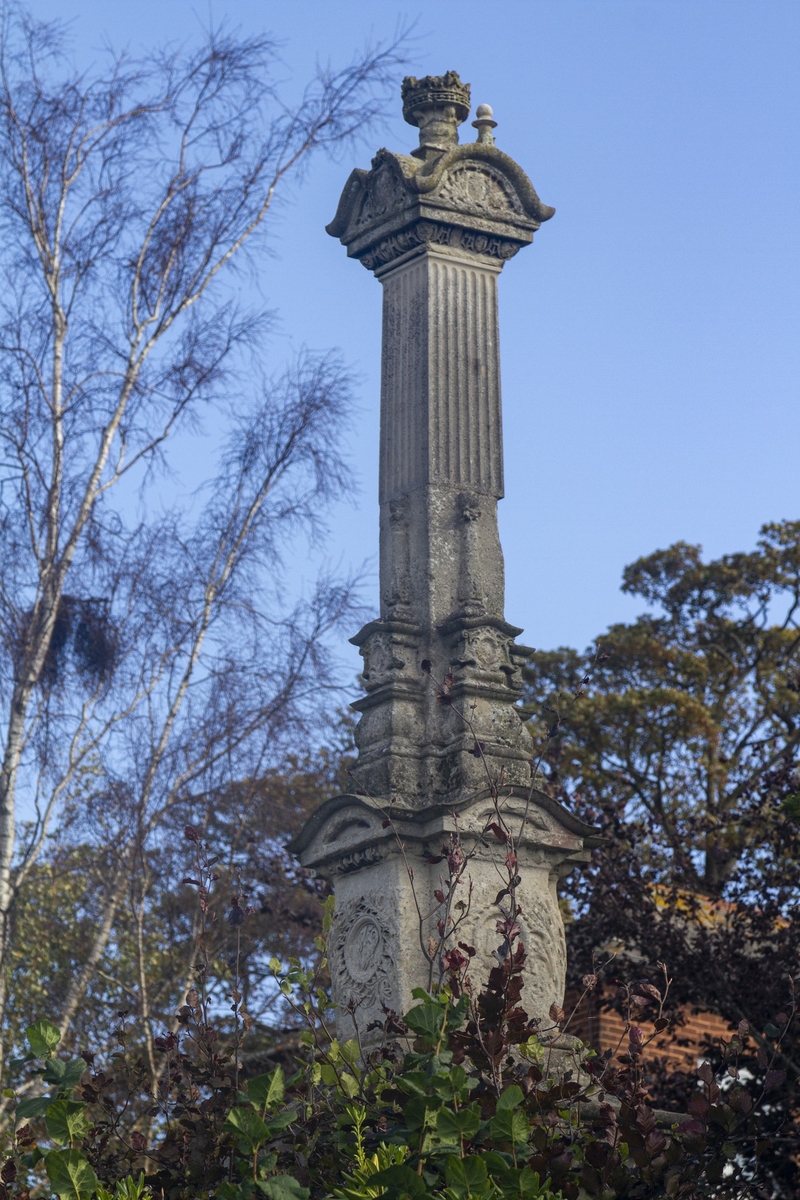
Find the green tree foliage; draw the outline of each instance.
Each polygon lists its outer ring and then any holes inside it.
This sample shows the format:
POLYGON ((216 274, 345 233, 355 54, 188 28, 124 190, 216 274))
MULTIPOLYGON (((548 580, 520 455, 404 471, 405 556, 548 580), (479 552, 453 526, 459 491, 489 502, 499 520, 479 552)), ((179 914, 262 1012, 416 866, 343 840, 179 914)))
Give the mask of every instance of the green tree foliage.
POLYGON ((797 753, 800 728, 800 521, 764 527, 756 550, 703 563, 699 547, 679 543, 635 562, 624 571, 623 590, 644 600, 655 609, 630 624, 613 625, 584 655, 566 649, 536 654, 526 674, 530 697, 545 705, 541 721, 552 728, 554 707, 563 715, 546 757, 551 781, 598 799, 611 796, 652 828, 648 859, 654 878, 665 878, 717 895, 752 841, 752 830, 741 814, 767 774, 797 753), (591 667, 591 685, 565 713, 564 701, 591 667))
MULTIPOLYGON (((194 795, 178 808, 164 837, 148 853, 130 878, 127 902, 118 912, 113 936, 95 972, 70 1034, 75 1046, 101 1044, 119 1012, 124 1012, 128 1044, 152 1056, 154 1039, 165 1030, 176 1027, 176 1013, 194 976, 197 956, 198 896, 193 882, 192 848, 183 831, 198 827, 214 848, 215 897, 213 931, 208 940, 208 988, 222 1031, 231 1032, 224 1016, 236 957, 245 1013, 255 1024, 247 1051, 248 1062, 269 1061, 297 1044, 297 1030, 289 1018, 268 965, 272 957, 308 959, 320 930, 320 900, 326 886, 299 867, 284 846, 322 799, 345 786, 351 722, 344 717, 331 742, 305 758, 289 757, 281 768, 208 795, 194 795), (236 923, 246 910, 248 922, 236 923)), ((28 1021, 59 1012, 75 974, 86 958, 102 913, 115 851, 87 840, 79 808, 74 822, 63 825, 26 878, 17 903, 10 980, 15 1002, 6 1019, 11 1049, 24 1045, 28 1021)))
MULTIPOLYGON (((583 654, 567 648, 535 654, 526 673, 532 721, 544 749, 541 764, 546 786, 603 829, 607 839, 586 873, 576 873, 565 886, 573 918, 568 930, 573 983, 603 951, 618 950, 613 973, 635 979, 643 961, 666 960, 676 980, 674 998, 759 1029, 784 1017, 791 1004, 791 979, 800 960, 800 853, 798 749, 800 734, 800 521, 764 526, 755 550, 704 562, 699 548, 680 543, 641 559, 624 570, 623 590, 644 600, 651 609, 631 623, 614 625, 583 654)), ((795 1195, 796 1113, 800 1055, 793 1035, 785 1040, 772 1109, 783 1142, 775 1159, 776 1195, 795 1195)))
MULTIPOLYGON (((369 1054, 355 1040, 341 1045, 330 1033, 331 1004, 320 982, 325 957, 308 970, 297 961, 272 964, 277 985, 304 1025, 303 1047, 289 1076, 281 1069, 240 1078, 235 1048, 221 1043, 201 993, 187 995, 188 1013, 179 1032, 160 1041, 163 1085, 147 1100, 144 1060, 122 1042, 107 1062, 58 1059, 59 1033, 44 1021, 28 1029, 29 1052, 11 1064, 18 1131, 1 1173, 8 1195, 22 1197, 44 1187, 69 1200, 190 1200, 257 1200, 358 1200, 439 1197, 443 1200, 578 1200, 579 1195, 612 1200, 739 1200, 763 1195, 757 1159, 766 1078, 721 1088, 707 1064, 702 1068, 688 1114, 655 1113, 642 1086, 641 1046, 633 1036, 624 1066, 593 1057, 554 1028, 529 1020, 522 1007, 524 948, 512 932, 507 952, 479 993, 468 980, 470 949, 439 992, 414 991, 415 1003, 404 1018, 388 1013, 382 1040, 369 1054), (33 1082, 38 1094, 27 1100, 20 1095, 33 1082)), ((727 1075, 737 1074, 745 1035, 725 1046, 727 1075)), ((333 908, 330 898, 323 926, 329 932, 333 908)), ((779 1051, 781 1035, 776 1031, 771 1054, 779 1051)))

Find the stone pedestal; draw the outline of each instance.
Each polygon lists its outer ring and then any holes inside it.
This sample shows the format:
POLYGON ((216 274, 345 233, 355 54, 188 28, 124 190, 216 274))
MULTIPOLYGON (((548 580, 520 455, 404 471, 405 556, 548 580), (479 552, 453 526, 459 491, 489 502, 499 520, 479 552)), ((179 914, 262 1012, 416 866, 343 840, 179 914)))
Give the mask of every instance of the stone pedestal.
POLYGON ((404 116, 420 129, 420 145, 409 156, 379 150, 369 171, 353 171, 328 231, 384 285, 380 463, 380 615, 353 639, 365 660, 352 794, 324 803, 293 845, 302 862, 331 878, 337 901, 330 960, 343 1033, 353 1028, 344 1006, 355 1002, 360 1030, 383 1018, 383 1005, 401 1012, 411 1002, 411 987, 436 983, 423 949, 441 914, 434 898, 441 871, 426 861, 456 829, 476 850, 470 863, 471 899, 459 936, 479 950, 473 974, 488 975, 497 942, 498 847, 481 841, 494 789, 518 839, 522 937, 530 958, 524 1001, 532 1015, 546 1017, 550 1004, 564 999, 564 935, 554 887, 559 873, 584 857, 593 832, 532 785, 532 745, 517 706, 522 687, 521 667, 530 651, 514 641, 522 631, 504 619, 504 568, 497 523, 497 502, 503 495, 497 280, 504 263, 532 241, 535 230, 555 212, 541 202, 524 172, 494 145, 491 109, 479 107, 476 143, 458 145, 458 127, 469 113, 469 90, 454 73, 403 84, 404 116))
MULTIPOLYGON (((366 1046, 376 1038, 371 1027, 384 1024, 386 1008, 401 1014, 411 1006, 414 986, 433 987, 441 982, 441 967, 424 953, 431 940, 438 942, 437 922, 446 916, 446 906, 434 899, 447 874, 446 862, 433 862, 456 833, 463 852, 471 857, 455 893, 455 905, 463 902, 465 919, 455 939, 468 942, 478 951, 469 968, 474 983, 486 982, 502 939, 496 928, 504 907, 494 903, 504 878, 504 848, 495 838, 482 836, 487 825, 496 819, 493 798, 479 793, 456 811, 435 805, 413 811, 383 806, 362 796, 343 795, 326 802, 309 821, 294 845, 303 862, 331 881, 337 902, 329 944, 333 997, 337 1005, 337 1031, 348 1038, 355 1035, 354 1021, 366 1046)), ((563 1003, 566 956, 563 926, 556 891, 558 877, 589 857, 586 842, 594 832, 538 789, 505 788, 499 802, 503 818, 517 839, 519 924, 529 960, 522 1002, 530 1015, 547 1021, 550 1005, 563 1003)))

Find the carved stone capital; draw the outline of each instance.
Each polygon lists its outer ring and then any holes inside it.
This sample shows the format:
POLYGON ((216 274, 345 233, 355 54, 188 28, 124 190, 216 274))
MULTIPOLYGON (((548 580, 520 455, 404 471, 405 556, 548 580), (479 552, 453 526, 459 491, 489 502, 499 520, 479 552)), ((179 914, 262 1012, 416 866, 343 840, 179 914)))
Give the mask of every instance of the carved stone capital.
POLYGON ((418 625, 410 621, 396 620, 370 621, 350 642, 358 647, 364 662, 362 677, 368 693, 388 684, 411 680, 418 681, 418 661, 420 657, 420 644, 422 631, 418 625))
POLYGON ((342 240, 350 256, 358 258, 369 270, 377 271, 398 260, 434 247, 444 252, 472 255, 501 264, 533 240, 534 231, 556 211, 542 203, 522 169, 492 144, 483 142, 451 146, 424 163, 413 157, 382 150, 374 157, 371 171, 355 170, 346 184, 336 215, 326 231, 342 240))

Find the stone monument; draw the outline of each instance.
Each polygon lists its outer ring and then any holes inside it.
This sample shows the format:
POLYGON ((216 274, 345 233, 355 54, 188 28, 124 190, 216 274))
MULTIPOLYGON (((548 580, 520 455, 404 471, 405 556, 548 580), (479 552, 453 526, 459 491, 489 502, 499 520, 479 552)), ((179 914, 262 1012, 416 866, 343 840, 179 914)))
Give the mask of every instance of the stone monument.
POLYGON ((323 802, 291 846, 303 864, 332 881, 336 912, 328 951, 340 1033, 372 1043, 387 1008, 401 1013, 411 1005, 411 988, 437 982, 430 949, 441 938, 442 850, 456 836, 469 861, 462 880, 459 939, 475 947, 471 976, 484 981, 496 961, 502 905, 497 907, 499 842, 483 834, 498 804, 517 841, 521 938, 528 954, 523 1003, 531 1016, 547 1018, 551 1004, 564 1001, 565 941, 556 892, 557 877, 588 857, 593 832, 540 789, 532 775, 534 748, 519 711, 522 666, 530 652, 514 640, 522 632, 504 619, 504 568, 497 523, 497 501, 504 495, 496 280, 505 262, 533 240, 534 232, 555 213, 539 197, 521 167, 494 145, 492 110, 484 104, 477 109, 477 141, 459 145, 458 128, 470 114, 470 90, 453 71, 441 77, 406 78, 402 87, 404 118, 419 129, 419 146, 408 155, 379 150, 369 171, 353 170, 328 232, 383 283, 383 319, 380 454, 380 615, 352 639, 363 657, 364 697, 353 706, 360 712, 352 792, 323 802))

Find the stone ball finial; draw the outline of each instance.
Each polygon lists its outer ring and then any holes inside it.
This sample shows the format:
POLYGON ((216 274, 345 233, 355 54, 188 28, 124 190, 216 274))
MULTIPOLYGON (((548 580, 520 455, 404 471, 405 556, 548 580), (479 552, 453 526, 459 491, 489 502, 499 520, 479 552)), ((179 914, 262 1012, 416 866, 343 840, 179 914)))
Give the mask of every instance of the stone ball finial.
POLYGON ((462 83, 456 71, 449 71, 444 76, 406 77, 403 81, 401 90, 404 120, 408 123, 420 129, 420 148, 412 152, 417 157, 427 158, 430 153, 437 153, 450 148, 458 142, 457 126, 467 119, 470 109, 470 85, 462 83))
POLYGON ((478 130, 477 143, 493 145, 494 141, 492 130, 497 127, 497 122, 493 120, 493 110, 491 106, 486 104, 480 104, 476 111, 476 120, 472 122, 473 127, 478 130))

